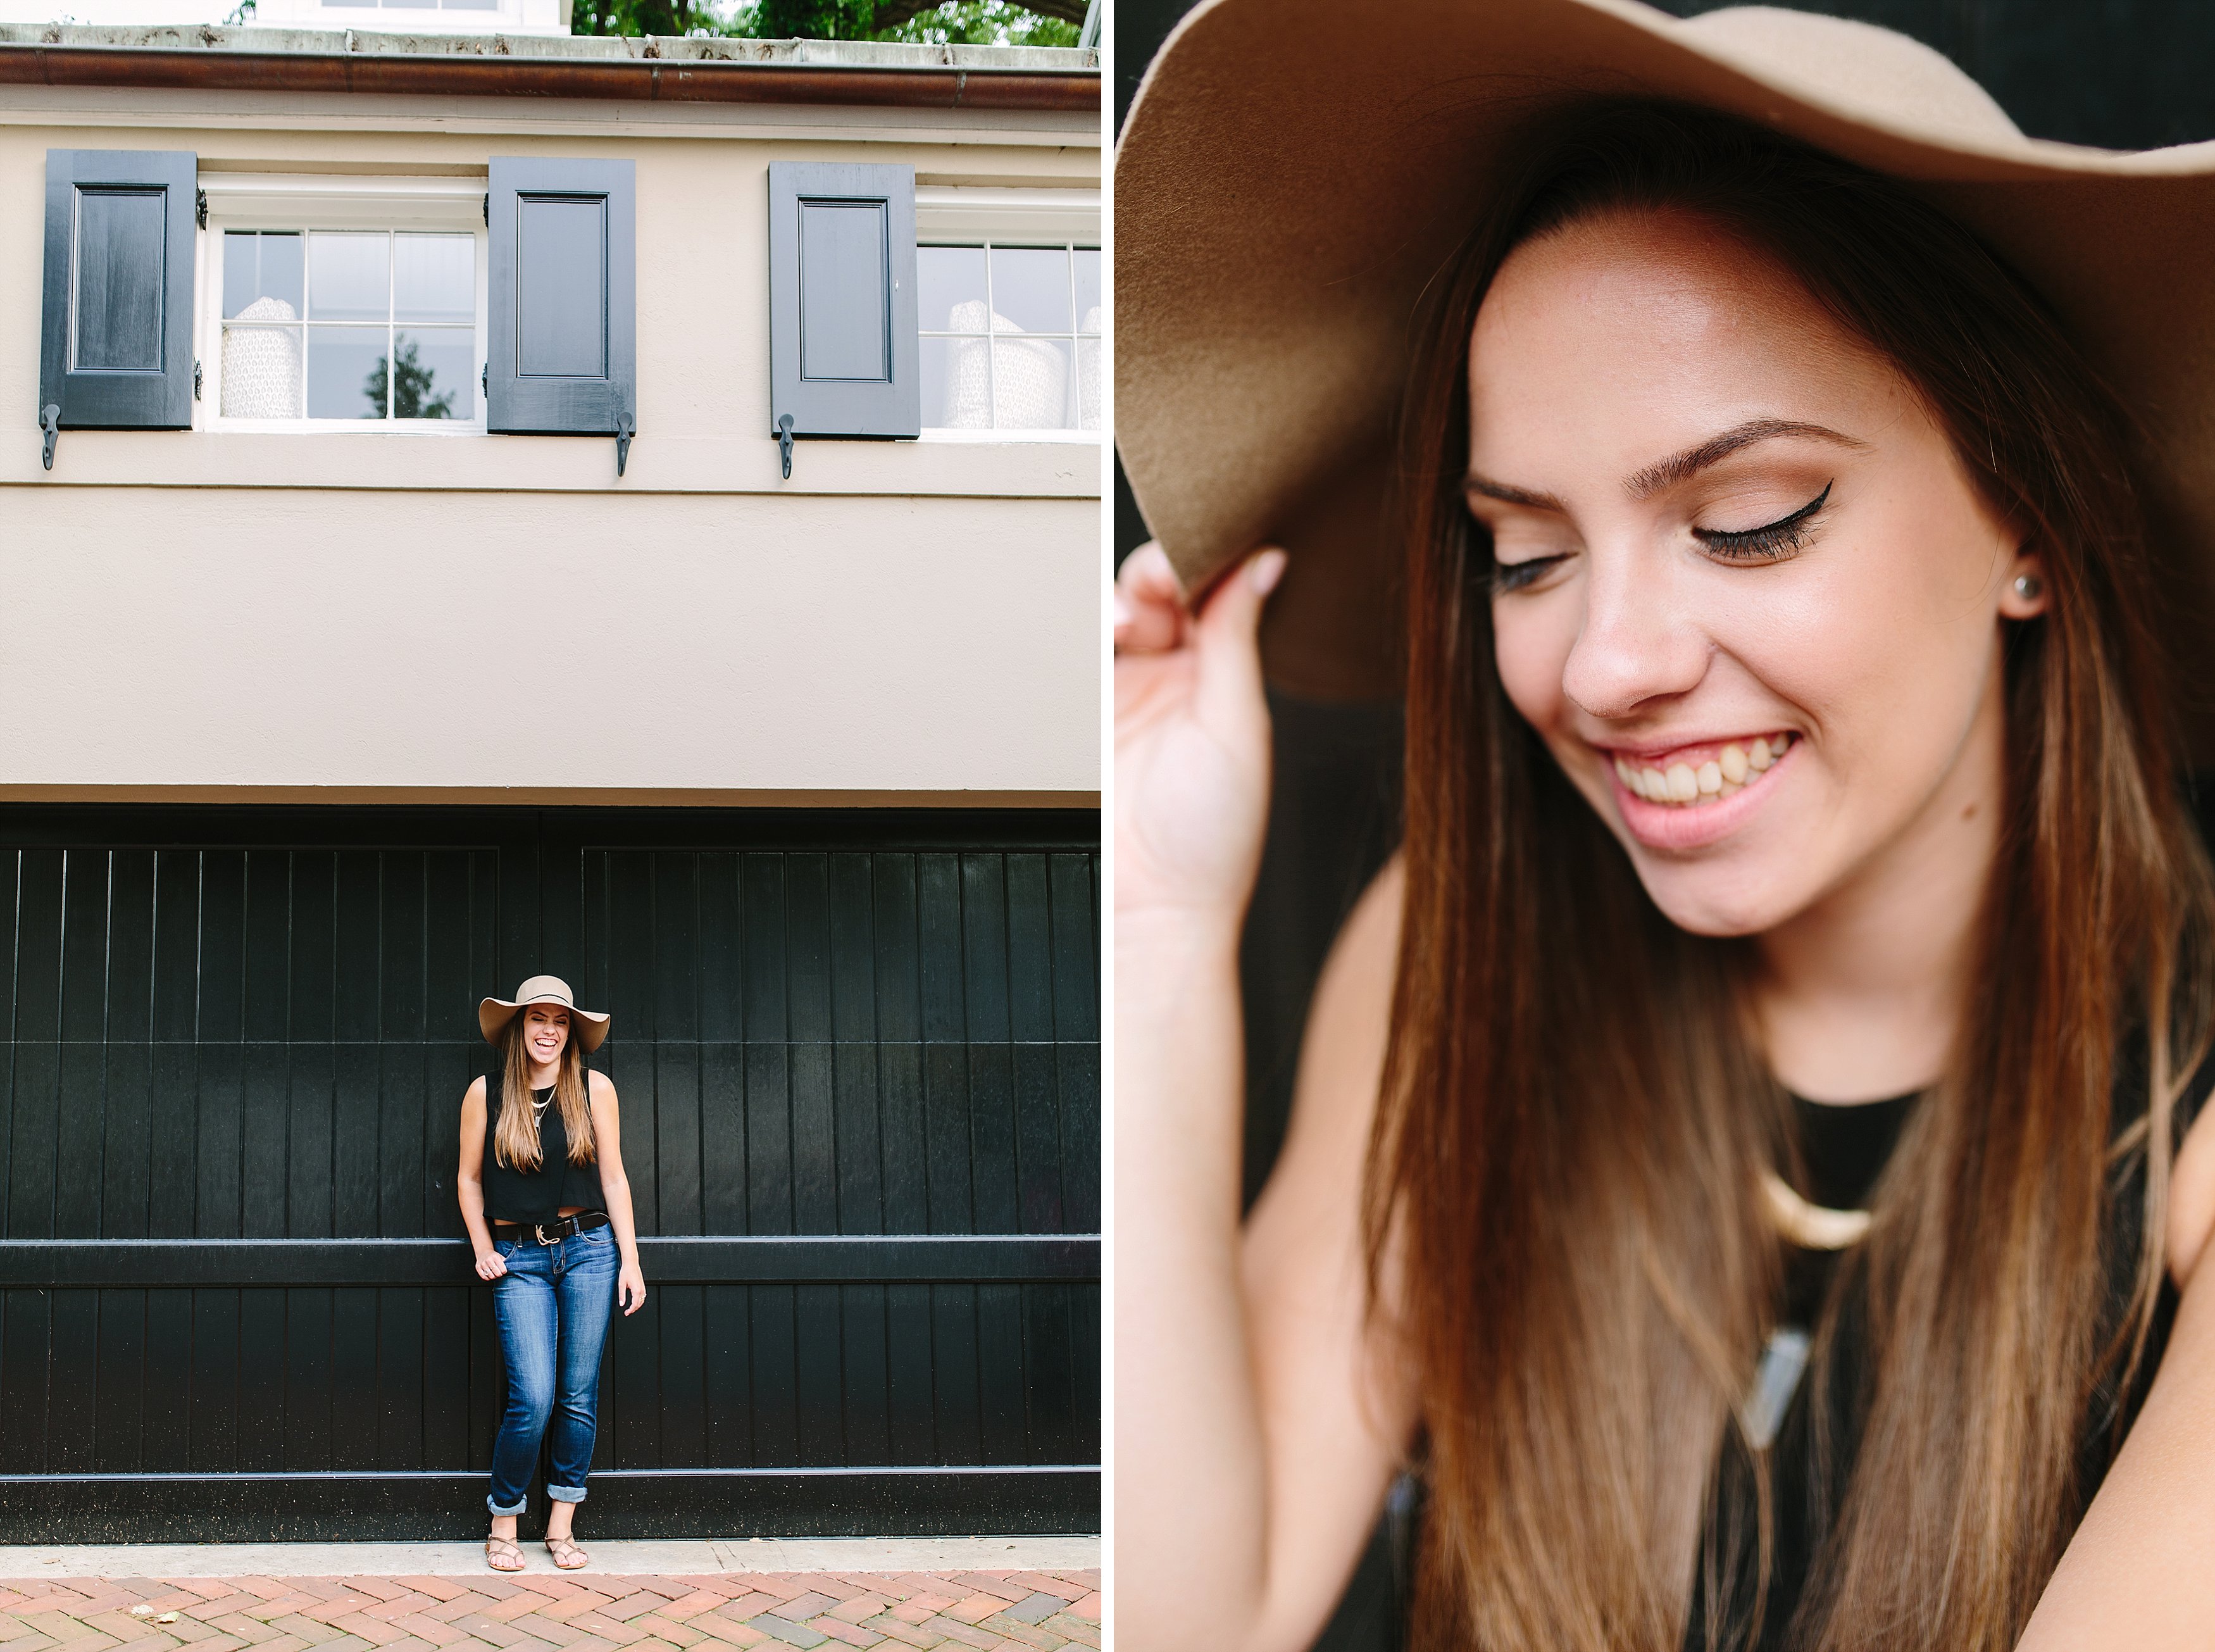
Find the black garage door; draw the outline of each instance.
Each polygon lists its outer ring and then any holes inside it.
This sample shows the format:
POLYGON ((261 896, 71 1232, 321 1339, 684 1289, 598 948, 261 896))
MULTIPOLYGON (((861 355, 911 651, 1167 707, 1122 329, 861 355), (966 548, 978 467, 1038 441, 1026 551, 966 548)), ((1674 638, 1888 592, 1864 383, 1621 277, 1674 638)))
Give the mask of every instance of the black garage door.
POLYGON ((597 1064, 618 1084, 650 1303, 611 1335, 589 1520, 603 1536, 1097 1530, 1100 1394, 1097 815, 1083 813, 11 808, 0 811, 0 1117, 6 1119, 0 1261, 0 1540, 467 1535, 477 1532, 501 1379, 488 1293, 470 1274, 452 1189, 458 1097, 491 1055, 475 1031, 476 999, 545 970, 616 1017, 597 1064))

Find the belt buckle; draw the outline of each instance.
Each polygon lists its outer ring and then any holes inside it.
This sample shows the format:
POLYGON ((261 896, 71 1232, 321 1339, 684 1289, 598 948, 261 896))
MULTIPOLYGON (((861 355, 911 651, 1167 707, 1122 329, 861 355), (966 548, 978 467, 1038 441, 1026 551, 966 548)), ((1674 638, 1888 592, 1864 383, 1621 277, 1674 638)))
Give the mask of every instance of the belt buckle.
POLYGON ((549 1248, 561 1244, 563 1236, 557 1234, 552 1238, 545 1237, 545 1224, 534 1225, 534 1236, 537 1244, 543 1248, 549 1248))

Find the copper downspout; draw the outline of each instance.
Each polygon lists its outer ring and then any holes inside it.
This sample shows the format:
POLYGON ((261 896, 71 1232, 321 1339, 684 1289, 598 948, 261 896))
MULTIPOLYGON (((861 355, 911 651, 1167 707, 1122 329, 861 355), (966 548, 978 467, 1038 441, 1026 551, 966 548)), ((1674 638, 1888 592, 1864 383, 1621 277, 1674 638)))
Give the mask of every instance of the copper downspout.
POLYGON ((1095 114, 1101 108, 1101 79, 1098 72, 1058 73, 994 70, 825 67, 653 58, 588 61, 503 57, 359 53, 318 54, 0 44, 0 83, 323 93, 552 97, 631 101, 826 105, 1095 114))

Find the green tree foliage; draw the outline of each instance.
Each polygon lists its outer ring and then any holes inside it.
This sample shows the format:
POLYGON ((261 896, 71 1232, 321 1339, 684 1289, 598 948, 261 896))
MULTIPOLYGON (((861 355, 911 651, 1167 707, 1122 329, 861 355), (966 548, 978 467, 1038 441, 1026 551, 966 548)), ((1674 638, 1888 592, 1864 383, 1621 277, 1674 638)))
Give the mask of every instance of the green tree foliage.
MULTIPOLYGON (((392 417, 399 418, 444 419, 451 417, 457 389, 435 396, 431 394, 434 377, 433 369, 420 365, 414 340, 400 340, 393 359, 395 374, 392 384, 392 417)), ((364 384, 364 394, 372 408, 383 408, 387 392, 387 361, 381 357, 364 384)))
POLYGON ((692 3, 690 0, 574 0, 572 33, 590 35, 645 35, 680 36, 693 34, 720 34, 726 31, 715 26, 719 20, 708 7, 692 3))
POLYGON ((1072 46, 1077 44, 1088 0, 944 0, 935 5, 925 0, 574 0, 573 31, 583 34, 722 35, 760 39, 814 39, 903 41, 935 44, 1072 46))
POLYGON ((1061 0, 1032 0, 1026 5, 1009 0, 947 0, 937 5, 918 5, 912 0, 875 0, 874 33, 868 38, 931 44, 1076 46, 1083 19, 1084 3, 1063 3, 1061 0))

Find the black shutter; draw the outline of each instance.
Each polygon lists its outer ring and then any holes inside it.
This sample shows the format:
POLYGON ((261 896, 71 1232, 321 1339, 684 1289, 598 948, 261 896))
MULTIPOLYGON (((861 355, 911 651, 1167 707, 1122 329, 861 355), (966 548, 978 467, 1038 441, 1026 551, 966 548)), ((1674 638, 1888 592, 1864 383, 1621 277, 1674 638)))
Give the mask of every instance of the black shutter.
POLYGON ((193 152, 48 150, 40 416, 47 427, 187 428, 192 421, 196 157, 193 152))
POLYGON ((629 160, 494 158, 490 160, 487 212, 489 236, 488 414, 490 432, 617 435, 626 447, 635 416, 635 166, 629 160))
POLYGON ((907 166, 781 163, 770 165, 771 433, 868 437, 915 437, 921 430, 913 169, 907 166))

